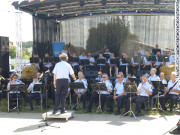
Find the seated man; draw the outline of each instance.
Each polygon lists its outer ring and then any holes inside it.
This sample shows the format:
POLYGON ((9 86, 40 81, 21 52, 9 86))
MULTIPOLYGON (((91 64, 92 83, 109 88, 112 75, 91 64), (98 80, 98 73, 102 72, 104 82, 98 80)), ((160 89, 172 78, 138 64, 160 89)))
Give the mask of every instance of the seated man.
POLYGON ((33 76, 33 81, 29 86, 27 90, 28 94, 29 93, 28 97, 28 101, 30 105, 30 109, 32 112, 33 108, 33 105, 32 100, 35 99, 36 99, 38 104, 39 104, 40 97, 40 93, 42 92, 38 91, 33 91, 35 83, 36 84, 40 84, 38 80, 37 76, 33 76))
MULTIPOLYGON (((131 64, 132 68, 131 70, 132 70, 136 71, 135 75, 136 73, 137 75, 137 70, 140 69, 140 58, 142 57, 139 57, 137 52, 134 52, 134 55, 131 59, 132 66, 131 64)), ((133 75, 133 72, 132 73, 133 75)))
MULTIPOLYGON (((79 66, 79 62, 72 62, 70 63, 75 73, 76 76, 80 70, 79 66)), ((74 52, 72 57, 74 58, 78 58, 76 52, 75 54, 74 52)))
MULTIPOLYGON (((108 76, 107 74, 103 74, 103 81, 99 83, 105 83, 106 87, 107 87, 107 91, 102 91, 100 92, 101 96, 101 108, 103 112, 104 110, 104 106, 106 101, 107 103, 107 107, 109 112, 110 110, 111 100, 107 100, 109 96, 113 96, 109 94, 113 93, 112 92, 113 87, 111 82, 109 81, 108 76)), ((92 111, 92 107, 95 101, 97 101, 97 100, 99 97, 99 91, 98 93, 97 91, 93 93, 90 98, 88 109, 86 112, 90 112, 92 111)))
POLYGON ((111 59, 115 59, 114 54, 115 53, 111 53, 110 55, 110 59, 109 57, 107 64, 108 63, 110 70, 111 71, 109 71, 111 76, 115 76, 116 74, 115 75, 116 71, 117 64, 111 64, 111 59))
POLYGON ((119 66, 118 70, 119 72, 123 72, 123 73, 125 76, 127 72, 128 73, 132 74, 131 65, 129 63, 129 58, 126 53, 122 53, 122 56, 119 60, 120 64, 119 62, 119 66))
POLYGON ((101 82, 103 81, 102 74, 102 72, 100 70, 98 73, 98 77, 94 80, 97 80, 101 82))
POLYGON ((97 61, 101 59, 104 59, 105 61, 106 62, 102 64, 97 62, 97 65, 98 71, 102 71, 104 73, 108 73, 108 67, 106 67, 106 64, 107 62, 105 57, 103 57, 103 53, 99 53, 99 57, 98 57, 97 61))
POLYGON ((10 77, 11 80, 9 82, 7 86, 7 90, 9 91, 9 106, 10 108, 9 109, 13 108, 12 107, 12 98, 17 98, 17 95, 19 100, 18 101, 18 106, 20 110, 21 108, 21 99, 20 101, 21 96, 20 91, 10 91, 10 86, 14 84, 23 84, 22 81, 18 80, 17 81, 18 75, 16 74, 12 74, 10 77))
MULTIPOLYGON (((53 66, 51 62, 48 61, 50 60, 46 61, 45 60, 44 58, 43 64, 44 68, 44 72, 46 72, 48 69, 51 73, 53 66)), ((45 56, 46 59, 49 59, 50 57, 48 53, 46 53, 45 56)))
POLYGON ((180 83, 177 79, 176 81, 176 74, 177 73, 173 72, 171 74, 171 79, 168 83, 167 90, 165 92, 164 96, 160 97, 159 99, 161 106, 164 111, 167 111, 167 109, 165 105, 164 100, 170 99, 171 104, 170 105, 170 112, 173 112, 173 108, 175 103, 178 99, 178 98, 180 91, 180 83))
POLYGON ((159 57, 164 57, 160 55, 162 54, 158 51, 156 54, 156 58, 155 67, 157 71, 157 75, 158 74, 160 73, 160 69, 163 64, 163 62, 159 62, 158 58, 159 60, 159 57))
POLYGON ((86 105, 87 95, 86 96, 87 90, 87 82, 84 78, 84 76, 83 72, 79 71, 81 72, 78 72, 78 77, 79 79, 74 82, 83 82, 85 89, 74 89, 73 100, 73 102, 75 106, 74 105, 73 110, 76 110, 77 104, 77 97, 78 99, 78 100, 82 100, 83 104, 83 109, 85 110, 86 109, 86 105))
POLYGON ((165 65, 175 65, 175 59, 170 50, 169 52, 168 50, 167 55, 169 58, 169 62, 166 62, 165 65))
POLYGON ((145 51, 145 56, 143 58, 142 70, 150 70, 151 68, 151 61, 147 61, 149 60, 146 58, 150 56, 148 51, 145 51))
MULTIPOLYGON (((160 74, 160 81, 165 85, 167 85, 167 82, 164 78, 164 73, 162 71, 160 74)), ((164 92, 164 90, 160 90, 161 94, 165 93, 164 92)))
POLYGON ((118 109, 115 115, 119 115, 120 114, 120 110, 122 107, 124 103, 125 98, 125 94, 126 94, 124 90, 124 85, 123 84, 124 80, 123 82, 124 75, 122 74, 120 74, 117 76, 118 80, 118 81, 115 85, 114 91, 115 89, 114 94, 114 98, 113 96, 114 101, 118 101, 117 102, 118 109))
MULTIPOLYGON (((148 75, 146 74, 142 76, 142 83, 139 84, 137 90, 137 96, 131 98, 131 102, 134 103, 136 103, 136 107, 137 115, 135 116, 141 116, 141 107, 142 103, 147 102, 145 101, 149 101, 148 100, 149 95, 152 95, 152 86, 148 81, 148 75)), ((126 107, 125 110, 126 112, 125 113, 129 111, 130 105, 130 97, 127 101, 126 107)))
POLYGON ((145 55, 145 51, 143 49, 142 45, 140 45, 138 46, 139 50, 136 52, 142 56, 145 55))

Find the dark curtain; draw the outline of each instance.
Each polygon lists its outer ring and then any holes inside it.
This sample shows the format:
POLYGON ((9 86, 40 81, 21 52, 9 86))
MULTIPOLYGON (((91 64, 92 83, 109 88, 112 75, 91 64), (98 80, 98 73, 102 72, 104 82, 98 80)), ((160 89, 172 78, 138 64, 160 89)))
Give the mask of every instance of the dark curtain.
POLYGON ((57 23, 51 20, 48 20, 46 19, 33 16, 33 53, 37 53, 41 58, 44 57, 45 53, 49 53, 51 55, 53 54, 52 49, 52 42, 60 42, 60 27, 59 23, 57 23))

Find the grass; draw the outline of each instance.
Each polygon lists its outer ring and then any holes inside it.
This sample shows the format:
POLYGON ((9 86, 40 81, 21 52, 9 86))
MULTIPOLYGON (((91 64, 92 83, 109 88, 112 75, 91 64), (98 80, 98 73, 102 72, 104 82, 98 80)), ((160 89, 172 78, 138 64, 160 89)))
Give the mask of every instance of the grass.
MULTIPOLYGON (((25 107, 24 104, 23 100, 22 102, 22 111, 20 112, 29 113, 43 113, 47 111, 52 110, 54 105, 53 106, 53 102, 50 98, 48 101, 48 103, 50 106, 50 108, 46 109, 48 110, 42 109, 42 111, 40 106, 36 106, 35 100, 34 102, 33 100, 34 110, 32 111, 30 111, 30 107, 28 103, 27 102, 25 107)), ((160 112, 155 109, 157 108, 152 108, 152 110, 150 111, 146 111, 142 109, 142 114, 144 115, 148 115, 146 116, 151 115, 174 115, 174 113, 170 113, 169 109, 168 107, 168 111, 166 111, 160 112)), ((8 112, 7 105, 7 100, 3 98, 0 103, 0 111, 3 112, 8 112)), ((94 106, 92 109, 92 112, 88 113, 89 114, 103 114, 100 112, 96 112, 97 108, 97 107, 94 106)), ((83 114, 85 113, 83 109, 80 108, 75 111, 76 114, 83 114)), ((115 113, 117 110, 116 104, 114 104, 114 109, 112 114, 116 114, 115 113)), ((66 103, 66 109, 69 110, 71 109, 66 103)), ((135 112, 135 104, 133 104, 132 109, 133 107, 133 112, 135 112)), ((121 111, 121 113, 125 112, 124 107, 121 111)), ((109 114, 109 113, 105 111, 105 112, 102 113, 104 114, 109 114)), ((17 112, 17 110, 13 110, 10 112, 17 112)), ((105 110, 107 110, 106 106, 104 109, 105 110)), ((174 108, 177 109, 179 108, 174 108)), ((81 105, 82 107, 82 104, 81 105)))

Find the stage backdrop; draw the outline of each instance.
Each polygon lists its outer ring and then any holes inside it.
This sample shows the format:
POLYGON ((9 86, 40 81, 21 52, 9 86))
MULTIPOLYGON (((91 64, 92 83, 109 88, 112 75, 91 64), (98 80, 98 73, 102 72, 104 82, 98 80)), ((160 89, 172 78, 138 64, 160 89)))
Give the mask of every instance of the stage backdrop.
POLYGON ((91 52, 97 55, 101 51, 103 51, 106 47, 110 48, 110 51, 115 51, 115 55, 121 55, 122 52, 127 52, 129 56, 134 51, 138 50, 137 45, 143 45, 144 50, 151 50, 157 43, 163 50, 170 49, 174 49, 174 15, 144 15, 140 16, 136 15, 135 16, 127 15, 108 15, 106 16, 93 16, 84 18, 80 18, 68 20, 64 20, 60 22, 60 41, 67 42, 65 43, 71 42, 72 45, 76 47, 82 48, 86 50, 86 52, 91 52))

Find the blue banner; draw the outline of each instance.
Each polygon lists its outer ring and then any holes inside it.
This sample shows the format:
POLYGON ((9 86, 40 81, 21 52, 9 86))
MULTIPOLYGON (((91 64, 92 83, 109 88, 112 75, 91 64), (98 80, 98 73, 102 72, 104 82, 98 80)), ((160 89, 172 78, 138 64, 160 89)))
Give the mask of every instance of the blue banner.
POLYGON ((55 57, 59 57, 59 53, 63 50, 63 46, 65 46, 65 42, 54 42, 52 43, 53 55, 55 57))

